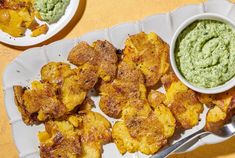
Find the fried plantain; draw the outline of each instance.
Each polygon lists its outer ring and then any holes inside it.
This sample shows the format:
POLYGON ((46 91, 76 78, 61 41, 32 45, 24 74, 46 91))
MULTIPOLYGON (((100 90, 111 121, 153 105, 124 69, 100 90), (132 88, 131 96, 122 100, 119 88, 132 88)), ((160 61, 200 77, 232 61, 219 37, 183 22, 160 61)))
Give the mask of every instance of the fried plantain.
POLYGON ((86 158, 100 158, 102 153, 102 146, 107 143, 111 142, 111 130, 110 132, 111 125, 103 116, 97 113, 89 111, 84 111, 76 115, 71 115, 67 120, 63 121, 50 121, 46 123, 46 131, 42 132, 39 132, 40 148, 41 157, 53 157, 86 158))
POLYGON ((98 52, 98 58, 97 56, 99 63, 99 69, 98 73, 101 79, 105 81, 107 81, 105 82, 111 81, 116 77, 116 73, 117 67, 118 58, 116 54, 117 51, 112 44, 107 41, 102 41, 98 40, 93 43, 94 46, 94 50, 98 52))
POLYGON ((204 94, 198 94, 198 97, 200 101, 204 104, 209 105, 209 110, 206 117, 206 124, 205 129, 211 131, 217 130, 219 128, 223 126, 226 122, 230 120, 234 112, 235 106, 235 88, 233 88, 225 92, 218 94, 210 94, 212 95, 204 94))
POLYGON ((191 90, 182 83, 177 78, 173 73, 169 73, 169 74, 163 76, 161 80, 166 90, 166 99, 164 102, 170 109, 179 123, 183 128, 188 129, 193 127, 198 124, 199 120, 200 120, 199 116, 200 114, 203 110, 203 106, 198 100, 195 92, 191 90))
POLYGON ((81 105, 84 100, 85 100, 87 93, 88 92, 84 90, 80 87, 83 85, 78 84, 78 82, 80 78, 80 76, 74 75, 75 76, 71 76, 65 79, 61 89, 61 92, 62 102, 66 107, 68 111, 72 111, 76 106, 81 105))
POLYGON ((88 43, 84 42, 81 42, 71 50, 68 57, 68 61, 73 64, 77 66, 80 66, 86 63, 92 64, 93 65, 97 65, 97 59, 96 61, 98 54, 98 52, 93 49, 88 43))
POLYGON ((76 158, 81 156, 83 154, 82 153, 81 132, 77 129, 70 123, 67 121, 50 121, 45 123, 45 129, 46 131, 38 133, 38 137, 40 142, 40 158, 57 157, 61 157, 76 158))
POLYGON ((94 88, 94 87, 98 80, 98 73, 97 75, 98 68, 95 66, 87 63, 75 69, 76 73, 76 75, 80 78, 77 80, 77 84, 81 85, 82 89, 86 90, 90 90, 90 89, 94 88))
POLYGON ((148 95, 148 101, 150 105, 154 108, 156 108, 159 104, 163 104, 166 99, 166 98, 165 94, 164 94, 160 92, 155 90, 151 90, 148 95))
POLYGON ((143 83, 143 77, 141 72, 130 65, 126 64, 128 63, 121 62, 118 67, 117 79, 110 83, 103 83, 100 88, 100 91, 101 97, 99 105, 102 111, 107 115, 114 118, 120 118, 121 116, 122 109, 125 105, 129 98, 137 98, 141 99, 142 98, 146 98, 146 89, 143 83))
POLYGON ((126 41, 125 46, 124 52, 123 50, 124 55, 123 60, 126 62, 130 63, 135 64, 137 68, 141 70, 144 75, 145 79, 145 83, 147 87, 151 87, 157 84, 161 77, 162 76, 166 73, 169 67, 168 57, 169 51, 169 46, 163 41, 154 33, 146 34, 142 32, 135 35, 131 35, 126 41))
POLYGON ((34 114, 36 113, 32 113, 28 112, 24 104, 23 95, 25 90, 26 89, 20 86, 15 86, 13 87, 14 93, 14 98, 16 105, 18 109, 21 114, 23 120, 26 125, 38 124, 41 122, 37 119, 37 115, 34 114))
POLYGON ((87 96, 88 91, 94 86, 96 81, 94 81, 93 76, 95 74, 93 70, 94 67, 91 65, 85 65, 81 68, 71 69, 69 65, 64 63, 58 62, 51 62, 42 67, 41 74, 42 81, 34 81, 32 84, 31 89, 26 89, 19 86, 15 86, 14 90, 15 94, 15 100, 19 110, 21 112, 24 122, 28 125, 37 124, 52 119, 58 119, 63 117, 79 109, 83 109, 81 106, 88 106, 83 108, 90 108, 84 101, 87 96))
POLYGON ((70 65, 65 63, 59 62, 49 62, 49 63, 43 66, 41 70, 41 78, 43 82, 48 82, 52 84, 59 84, 61 85, 63 83, 64 79, 72 75, 75 75, 75 71, 73 71, 70 67, 70 65))
POLYGON ((46 24, 39 25, 39 24, 35 18, 35 16, 39 13, 35 10, 34 5, 34 0, 1 0, 0 3, 0 29, 14 37, 20 37, 24 35, 27 29, 30 29, 32 32, 31 36, 35 37, 40 35, 42 34, 46 34, 48 30, 48 25, 46 24))
POLYGON ((153 154, 158 151, 161 147, 167 143, 167 139, 173 135, 175 128, 175 119, 172 114, 170 110, 162 104, 157 105, 153 111, 150 106, 146 100, 130 99, 127 104, 125 108, 123 109, 123 113, 122 120, 115 123, 113 127, 112 134, 114 141, 118 148, 121 154, 128 152, 132 152, 131 153, 139 151, 145 154, 153 154))
POLYGON ((118 59, 116 53, 116 49, 112 44, 107 41, 102 41, 98 40, 93 43, 93 47, 88 44, 85 42, 81 42, 74 48, 72 50, 69 55, 68 60, 73 64, 77 66, 81 67, 86 64, 87 65, 91 65, 96 68, 94 72, 94 78, 96 78, 96 81, 100 78, 104 81, 108 82, 112 80, 116 77, 116 72, 117 66, 116 66, 118 59))
MULTIPOLYGON (((22 97, 24 110, 25 110, 31 115, 36 114, 38 122, 39 121, 44 121, 48 119, 54 118, 58 118, 62 116, 66 113, 66 109, 65 107, 60 101, 57 97, 57 89, 53 86, 48 83, 42 83, 38 81, 34 81, 33 83, 32 81, 32 88, 30 89, 26 89, 23 93, 22 97)), ((27 124, 28 121, 24 122, 27 124)))

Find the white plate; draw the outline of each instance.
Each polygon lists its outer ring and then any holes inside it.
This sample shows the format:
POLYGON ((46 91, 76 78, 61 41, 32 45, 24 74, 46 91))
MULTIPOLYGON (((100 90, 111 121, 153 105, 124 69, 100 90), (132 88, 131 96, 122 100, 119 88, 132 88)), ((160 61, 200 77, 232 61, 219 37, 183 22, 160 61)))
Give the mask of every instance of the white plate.
MULTIPOLYGON (((65 61, 70 50, 80 41, 86 40, 90 43, 98 39, 105 39, 114 44, 114 46, 120 49, 124 47, 124 42, 128 35, 129 34, 135 34, 141 31, 150 32, 155 32, 167 42, 169 43, 173 34, 177 28, 183 21, 192 16, 200 13, 209 12, 218 13, 224 15, 233 20, 235 20, 235 6, 231 3, 225 0, 208 0, 210 1, 197 5, 189 5, 178 9, 172 12, 164 14, 155 15, 133 23, 127 23, 115 26, 114 27, 89 33, 79 38, 71 40, 62 40, 43 47, 30 49, 24 52, 8 65, 3 77, 3 82, 5 102, 6 109, 12 126, 14 140, 21 158, 35 158, 39 157, 38 148, 37 131, 43 129, 43 126, 38 126, 28 127, 23 124, 20 114, 18 111, 14 102, 13 89, 13 85, 18 85, 28 86, 30 82, 35 79, 39 79, 40 68, 50 61, 65 61)), ((201 139, 196 140, 193 144, 181 148, 178 152, 184 152, 192 150, 204 144, 214 144, 227 140, 213 135, 209 135, 201 139)), ((105 158, 118 158, 122 157, 116 147, 113 143, 105 146, 103 156, 105 158)), ((208 109, 206 109, 201 116, 202 120, 199 125, 194 127, 193 129, 187 130, 176 139, 181 139, 204 126, 206 113, 208 109)), ((123 156, 125 158, 142 158, 149 157, 139 153, 131 154, 128 153, 123 156)), ((93 99, 98 106, 99 98, 93 98, 93 99)), ((102 113, 98 107, 94 110, 102 113)), ((113 123, 114 123, 114 119, 107 118, 113 123)))
MULTIPOLYGON (((56 34, 60 31, 71 21, 75 14, 78 8, 80 0, 70 0, 70 4, 67 7, 65 13, 58 22, 48 25, 49 29, 47 33, 36 37, 31 37, 31 32, 28 28, 25 34, 25 36, 15 38, 6 33, 1 30, 0 31, 0 41, 3 43, 16 46, 30 46, 35 45, 47 40, 48 39, 56 34)), ((46 22, 38 21, 41 25, 42 24, 46 22)))

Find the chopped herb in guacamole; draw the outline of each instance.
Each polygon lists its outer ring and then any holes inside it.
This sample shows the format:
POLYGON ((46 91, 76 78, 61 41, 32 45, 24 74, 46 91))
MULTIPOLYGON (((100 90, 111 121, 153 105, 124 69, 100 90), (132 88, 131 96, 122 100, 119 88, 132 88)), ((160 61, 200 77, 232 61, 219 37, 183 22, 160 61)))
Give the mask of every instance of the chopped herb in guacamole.
POLYGON ((179 36, 177 40, 175 51, 175 56, 177 65, 183 76, 190 82, 195 85, 206 88, 210 88, 215 87, 221 85, 229 80, 235 76, 235 32, 233 28, 228 24, 221 22, 213 20, 200 20, 193 23, 184 30, 182 32, 179 36))

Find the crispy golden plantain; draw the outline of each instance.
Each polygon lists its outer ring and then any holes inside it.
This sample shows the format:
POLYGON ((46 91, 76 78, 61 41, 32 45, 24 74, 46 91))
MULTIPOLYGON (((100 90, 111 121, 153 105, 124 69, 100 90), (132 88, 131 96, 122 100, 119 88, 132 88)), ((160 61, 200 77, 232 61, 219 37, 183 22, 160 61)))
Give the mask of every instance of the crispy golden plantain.
POLYGON ((109 81, 113 80, 116 76, 117 64, 116 66, 118 59, 116 53, 117 50, 116 49, 112 44, 107 41, 102 41, 98 40, 93 44, 94 46, 95 51, 97 51, 99 55, 98 54, 99 68, 99 72, 98 70, 99 75, 102 79, 103 80, 108 82, 109 81))
POLYGON ((91 65, 97 68, 94 71, 96 75, 93 77, 97 77, 96 82, 99 77, 104 81, 108 82, 114 79, 116 75, 116 71, 117 67, 116 65, 118 60, 116 53, 116 49, 112 44, 107 41, 103 41, 97 40, 97 41, 93 43, 93 47, 88 44, 85 42, 81 42, 74 48, 72 50, 69 55, 68 60, 73 64, 77 66, 81 67, 84 65, 91 65))
POLYGON ((125 82, 116 80, 111 83, 103 84, 100 89, 101 93, 101 99, 99 105, 102 111, 107 115, 114 118, 120 118, 121 116, 122 110, 129 98, 140 98, 146 95, 146 90, 143 84, 136 84, 129 82, 125 82))
POLYGON ((97 113, 89 111, 80 112, 78 115, 72 115, 65 121, 50 121, 46 123, 46 132, 40 132, 38 136, 40 141, 40 149, 41 157, 57 157, 80 158, 100 158, 102 153, 102 146, 107 143, 111 142, 111 130, 110 132, 111 125, 103 116, 97 113))
POLYGON ((206 117, 206 124, 205 129, 209 131, 213 131, 218 129, 222 127, 225 123, 227 117, 227 113, 222 110, 222 109, 217 106, 215 106, 210 109, 209 110, 206 117))
POLYGON ((79 106, 78 110, 81 111, 85 111, 83 110, 88 111, 95 107, 95 104, 93 100, 88 96, 87 96, 83 102, 81 106, 79 106))
POLYGON ((68 76, 75 75, 76 73, 76 72, 70 68, 70 65, 65 63, 59 62, 49 62, 49 63, 43 66, 41 70, 41 78, 43 82, 48 82, 54 84, 62 84, 65 78, 70 77, 68 76))
POLYGON ((119 80, 126 82, 139 83, 144 84, 144 77, 142 73, 139 69, 136 69, 133 63, 127 63, 123 61, 119 63, 118 68, 117 75, 116 79, 119 80))
POLYGON ((77 66, 80 66, 86 63, 91 63, 89 64, 96 65, 97 63, 97 59, 96 61, 98 54, 98 52, 93 49, 88 43, 85 42, 81 42, 71 50, 68 57, 68 61, 73 64, 77 66))
MULTIPOLYGON (((34 27, 30 27, 33 29, 31 36, 33 37, 36 37, 40 35, 45 34, 47 33, 49 28, 47 24, 45 24, 38 26, 34 27)), ((32 26, 33 22, 29 25, 32 26)))
POLYGON ((81 132, 77 129, 70 123, 67 121, 50 121, 45 123, 45 127, 46 131, 42 132, 39 132, 38 135, 40 143, 40 157, 42 158, 55 157, 61 157, 76 158, 82 155, 81 134, 81 132))
POLYGON ((39 124, 39 122, 37 118, 37 114, 36 116, 35 113, 32 113, 28 112, 24 104, 23 97, 23 96, 25 89, 23 87, 19 86, 15 86, 13 87, 14 93, 14 99, 20 113, 21 113, 22 117, 23 120, 26 125, 39 124))
POLYGON ((84 103, 84 101, 87 96, 87 92, 95 85, 96 81, 94 81, 93 77, 95 74, 93 68, 95 68, 91 65, 86 66, 86 64, 82 67, 74 69, 71 69, 69 65, 64 63, 58 62, 51 62, 42 67, 41 74, 41 82, 37 81, 33 81, 31 89, 24 90, 24 88, 16 86, 14 89, 16 98, 15 96, 16 103, 22 115, 24 122, 29 125, 36 124, 52 119, 59 119, 65 117, 69 114, 77 111, 78 110, 91 109, 91 101, 84 103))
MULTIPOLYGON (((31 115, 36 114, 38 122, 39 121, 46 121, 47 119, 56 118, 62 117, 66 112, 66 108, 65 107, 60 101, 57 97, 57 89, 53 86, 47 83, 42 83, 38 81, 34 81, 33 83, 32 81, 32 88, 24 91, 21 99, 23 100, 23 107, 24 105, 26 111, 31 114, 31 115)), ((27 120, 25 123, 27 124, 27 120)))
POLYGON ((212 131, 216 130, 221 127, 230 119, 231 119, 233 112, 234 114, 235 105, 235 101, 234 103, 235 97, 235 88, 233 88, 225 92, 218 94, 209 95, 205 94, 198 94, 198 97, 200 101, 204 104, 209 105, 210 108, 207 114, 206 121, 206 130, 212 131))
POLYGON ((110 83, 103 83, 100 88, 101 99, 99 105, 102 111, 107 115, 114 118, 120 118, 121 116, 122 109, 125 105, 128 100, 128 99, 133 98, 141 99, 142 98, 146 98, 146 89, 143 83, 143 77, 140 71, 136 69, 130 65, 127 64, 122 62, 118 67, 118 72, 117 79, 110 83))
POLYGON ((33 0, 1 0, 0 3, 0 29, 14 37, 20 37, 24 35, 26 30, 26 29, 30 29, 32 32, 32 36, 35 37, 44 34, 48 31, 48 25, 44 24, 40 26, 39 25, 35 19, 35 16, 36 12, 33 5, 34 4, 33 0))
POLYGON ((133 153, 139 151, 145 154, 153 154, 158 151, 161 147, 167 143, 167 139, 173 135, 175 128, 175 120, 170 110, 162 104, 157 105, 153 111, 147 102, 147 101, 135 99, 130 99, 123 111, 123 115, 122 117, 123 121, 116 122, 113 127, 112 134, 114 141, 118 148, 122 155, 123 153, 129 152, 133 153))
POLYGON ((145 82, 147 87, 150 87, 156 85, 160 79, 167 71, 169 67, 168 58, 169 50, 169 46, 163 41, 154 33, 146 34, 143 32, 140 33, 135 35, 128 36, 130 37, 126 40, 124 52, 124 56, 123 60, 127 62, 135 64, 137 68, 141 70, 145 77, 145 82))
POLYGON ((98 72, 98 67, 87 63, 75 69, 77 77, 78 76, 79 76, 78 83, 84 90, 89 90, 93 88, 97 82, 98 80, 98 75, 97 70, 98 72))
POLYGON ((79 105, 81 105, 85 99, 87 94, 87 91, 84 90, 80 87, 83 85, 78 84, 79 80, 80 80, 80 76, 74 75, 65 79, 61 89, 61 95, 63 104, 65 105, 68 111, 72 111, 73 109, 79 105))
POLYGON ((82 135, 81 137, 83 144, 87 144, 99 146, 105 144, 106 144, 112 141, 111 132, 110 127, 111 129, 111 125, 109 121, 104 117, 100 114, 95 112, 89 111, 84 111, 79 113, 79 117, 81 117, 83 122, 82 129, 82 135))
POLYGON ((163 104, 166 99, 166 98, 165 94, 164 94, 160 92, 155 90, 151 90, 148 95, 148 101, 150 105, 154 108, 158 106, 159 104, 163 104))
POLYGON ((176 76, 172 73, 169 74, 164 76, 163 76, 161 80, 166 90, 166 100, 164 101, 165 105, 167 105, 173 113, 177 120, 183 128, 188 129, 193 127, 198 124, 199 120, 200 120, 199 116, 200 114, 203 110, 203 106, 198 100, 195 92, 186 87, 183 83, 178 80, 176 76))

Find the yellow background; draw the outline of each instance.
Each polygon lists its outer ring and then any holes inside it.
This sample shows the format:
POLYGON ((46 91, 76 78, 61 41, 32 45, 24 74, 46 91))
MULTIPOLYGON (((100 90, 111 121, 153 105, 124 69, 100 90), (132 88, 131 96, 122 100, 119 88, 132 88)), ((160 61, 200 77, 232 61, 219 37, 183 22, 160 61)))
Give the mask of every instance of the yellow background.
MULTIPOLYGON (((57 35, 42 44, 48 44, 53 41, 65 38, 74 38, 82 35, 93 30, 105 28, 114 25, 124 22, 137 20, 153 14, 167 12, 186 4, 199 3, 204 0, 86 0, 82 0, 78 11, 76 15, 67 27, 64 29, 57 35)), ((227 141, 219 144, 211 145, 206 145, 199 148, 191 152, 183 154, 170 156, 170 158, 235 158, 235 137, 227 141)), ((0 154, 0 158, 18 158, 18 153, 13 141, 10 127, 4 105, 3 96, 2 83, 0 89, 0 154)), ((11 61, 18 55, 27 48, 21 48, 0 44, 0 64, 1 84, 2 82, 2 75, 5 68, 7 64, 11 61)))

